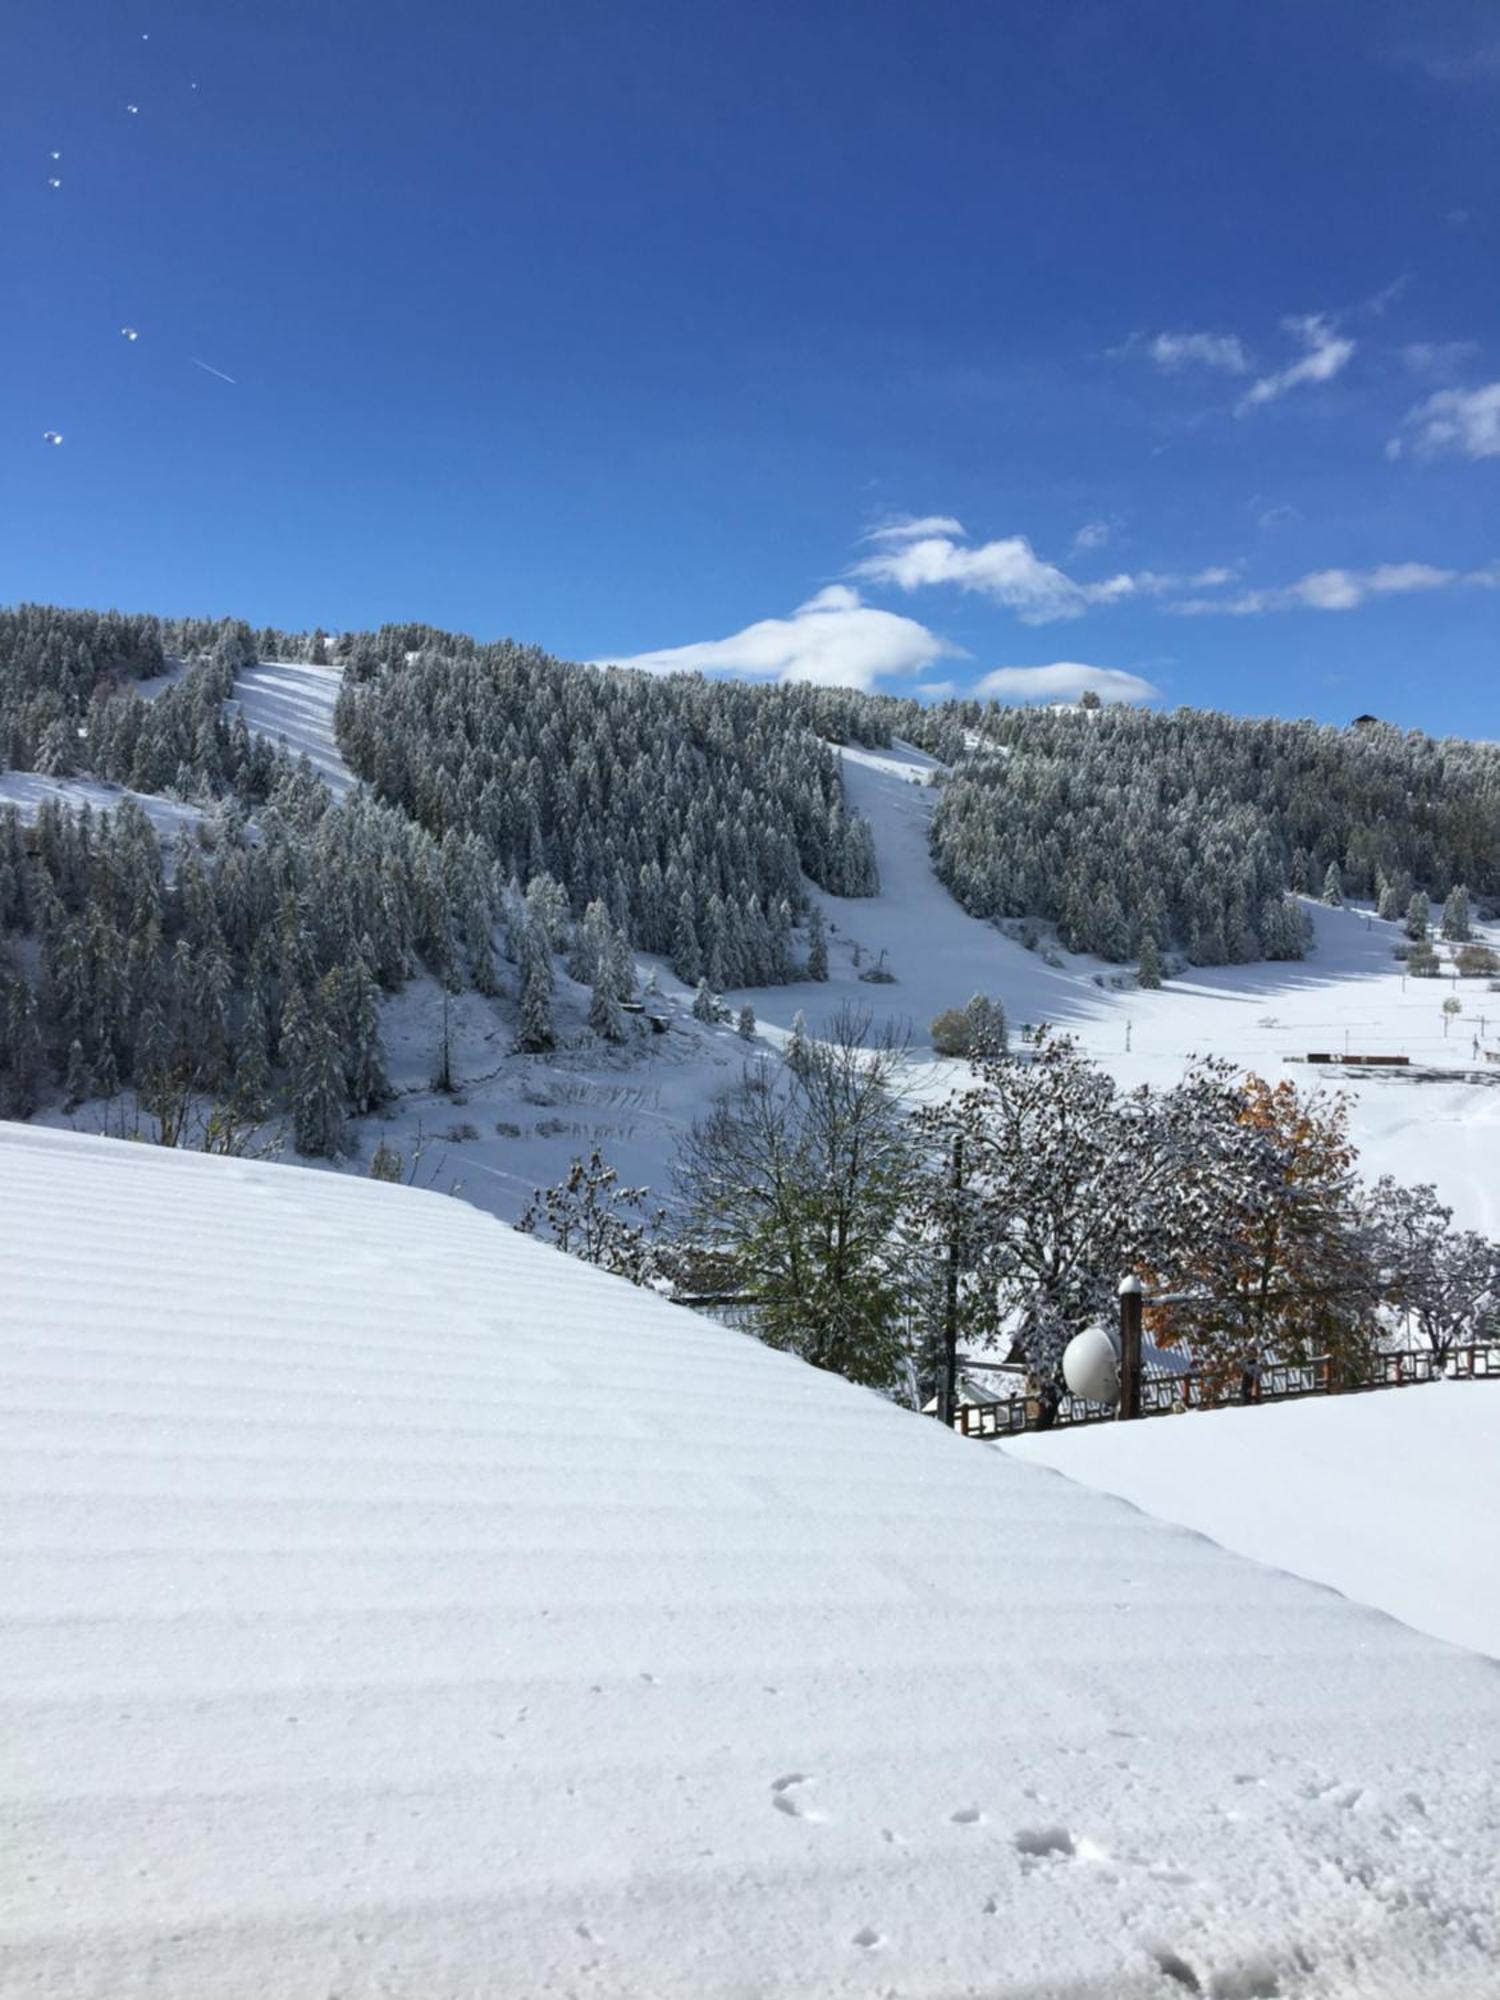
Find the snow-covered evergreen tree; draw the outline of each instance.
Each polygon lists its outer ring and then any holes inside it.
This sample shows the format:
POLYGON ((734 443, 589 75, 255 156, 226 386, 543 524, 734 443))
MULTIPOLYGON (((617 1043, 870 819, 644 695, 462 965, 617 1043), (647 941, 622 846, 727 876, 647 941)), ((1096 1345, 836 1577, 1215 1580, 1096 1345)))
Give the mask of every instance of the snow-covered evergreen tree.
POLYGON ((522 985, 517 1046, 525 1053, 539 1053, 552 1049, 556 1040, 553 1010, 554 978, 550 947, 543 922, 534 914, 527 922, 522 941, 522 985))
POLYGON ((829 973, 829 965, 826 926, 820 909, 814 904, 809 912, 808 923, 809 944, 807 970, 809 979, 818 982, 827 981, 829 973))
POLYGON ((1472 936, 1468 891, 1464 885, 1458 884, 1451 889, 1443 905, 1441 924, 1442 937, 1447 940, 1458 942, 1468 941, 1472 936))

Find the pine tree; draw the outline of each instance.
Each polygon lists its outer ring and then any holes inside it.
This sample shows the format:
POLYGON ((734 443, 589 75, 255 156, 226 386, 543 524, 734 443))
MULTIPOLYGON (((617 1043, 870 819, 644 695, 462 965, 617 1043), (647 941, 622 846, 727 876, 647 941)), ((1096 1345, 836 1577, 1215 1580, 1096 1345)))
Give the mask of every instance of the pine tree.
POLYGON ((804 1011, 799 1008, 794 1015, 784 1053, 784 1058, 788 1067, 795 1073, 806 1067, 810 1059, 811 1043, 807 1031, 804 1011))
POLYGON ((601 964, 592 987, 588 1019, 589 1028, 608 1042, 619 1043, 625 1039, 624 1017, 613 988, 608 964, 601 964))
POLYGON ((45 1051, 39 1027, 35 995, 29 981, 22 974, 12 982, 7 1005, 8 1022, 9 1074, 3 1097, 7 1116, 24 1120, 29 1118, 42 1102, 46 1069, 45 1051))
POLYGON ((330 1015, 333 996, 326 980, 313 1009, 291 1080, 294 1142, 297 1150, 306 1156, 335 1158, 344 1150, 346 1104, 343 1057, 330 1015))
POLYGON ((1322 902, 1331 907, 1342 907, 1344 903, 1344 886, 1342 873, 1338 860, 1330 860, 1325 876, 1322 891, 1322 902))
POLYGON ((715 1024, 720 1016, 719 1004, 705 977, 698 982, 692 1009, 694 1018, 707 1024, 715 1024))
POLYGON ((826 926, 820 909, 815 903, 810 910, 808 919, 809 947, 807 970, 809 979, 816 982, 826 982, 829 975, 829 965, 826 926))
POLYGON ((1411 896, 1407 909, 1405 928, 1407 937, 1413 941, 1424 940, 1428 937, 1430 922, 1430 902, 1425 893, 1418 891, 1411 896))
POLYGON ((69 1046, 65 1080, 65 1106, 70 1111, 76 1110, 92 1093, 92 1077, 82 1044, 78 1039, 74 1039, 69 1046))
POLYGON ((1143 990, 1159 990, 1163 982, 1163 973, 1160 955, 1155 938, 1149 930, 1142 935, 1138 969, 1138 984, 1143 990))
POLYGON ((342 982, 344 994, 346 1081, 349 1102, 355 1113, 366 1114, 382 1105, 391 1094, 385 1065, 379 988, 368 964, 373 953, 369 938, 364 938, 361 951, 342 982))
POLYGON ((1448 894, 1443 907, 1441 923, 1442 936, 1448 941, 1467 942, 1472 936, 1468 894, 1466 886, 1456 885, 1448 894))
POLYGON ((517 1047, 524 1053, 540 1053, 554 1048, 556 1039, 553 1012, 554 975, 547 935, 540 921, 533 918, 527 922, 522 941, 522 987, 517 1047))
POLYGON ((752 1006, 747 1002, 740 1007, 737 1019, 737 1034, 746 1041, 753 1041, 756 1037, 757 1028, 756 1017, 752 1006))

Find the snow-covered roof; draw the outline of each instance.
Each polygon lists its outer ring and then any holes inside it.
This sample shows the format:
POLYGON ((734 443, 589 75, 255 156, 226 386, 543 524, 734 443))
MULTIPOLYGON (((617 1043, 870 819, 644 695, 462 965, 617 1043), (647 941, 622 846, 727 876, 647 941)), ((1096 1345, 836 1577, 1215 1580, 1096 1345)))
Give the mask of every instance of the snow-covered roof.
POLYGON ((0 1892, 7 1992, 178 2000, 564 1995, 1000 1994, 1170 2000, 1174 1994, 1475 1995, 1494 1990, 1499 1683, 1492 1665, 922 1419, 553 1253, 451 1198, 376 1183, 0 1125, 0 1317, 9 1547, 1 1629, 7 1867, 0 1892))
POLYGON ((1192 1414, 1188 1420, 1062 1429, 1015 1438, 1004 1448, 1206 1534, 1228 1547, 1338 1589, 1438 1636, 1500 1658, 1500 1564, 1495 1555, 1500 1506, 1500 1381, 1472 1380, 1192 1414))

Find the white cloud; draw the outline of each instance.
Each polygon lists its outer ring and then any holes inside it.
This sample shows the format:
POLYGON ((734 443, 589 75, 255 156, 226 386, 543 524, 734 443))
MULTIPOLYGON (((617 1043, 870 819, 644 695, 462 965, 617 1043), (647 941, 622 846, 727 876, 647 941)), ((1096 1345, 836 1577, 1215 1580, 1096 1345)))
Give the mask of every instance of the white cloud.
POLYGON ((963 544, 949 532, 925 534, 880 548, 855 566, 854 574, 908 591, 944 584, 979 593, 1016 612, 1023 622, 1037 624, 1079 616, 1092 605, 1113 602, 1134 592, 1136 584, 1127 574, 1088 583, 1078 582, 1056 566, 1039 558, 1025 536, 1009 536, 978 545, 963 544))
MULTIPOLYGON (((1037 555, 1027 537, 1015 535, 973 545, 948 532, 914 533, 910 539, 893 540, 857 562, 852 574, 907 591, 945 585, 980 594, 1015 612, 1024 624, 1038 625, 1078 617, 1091 608, 1134 598, 1162 596, 1184 588, 1211 589, 1233 582, 1236 572, 1220 566, 1188 574, 1143 570, 1083 582, 1037 555)), ((914 531, 927 528, 929 520, 912 524, 914 531)), ((1107 534, 1105 524, 1089 524, 1107 534)))
POLYGON ((760 620, 729 637, 592 662, 660 673, 697 672, 870 689, 883 678, 914 678, 939 659, 960 651, 915 620, 864 605, 855 590, 843 584, 823 589, 789 617, 760 620))
POLYGON ((952 517, 937 515, 919 517, 903 517, 867 532, 863 540, 877 543, 900 543, 935 535, 947 535, 962 538, 966 534, 962 523, 952 517))
POLYGON ((1242 616, 1297 609, 1338 612, 1356 609, 1371 599, 1467 586, 1491 587, 1500 574, 1496 566, 1468 573, 1410 561, 1380 565, 1366 570, 1335 568, 1312 572, 1285 586, 1248 590, 1229 598, 1180 600, 1167 608, 1180 615, 1224 614, 1242 616))
POLYGON ((1398 458, 1408 450, 1422 459, 1452 454, 1474 459, 1500 456, 1500 380, 1471 390, 1446 389, 1437 392, 1410 412, 1404 422, 1410 437, 1391 439, 1386 447, 1387 457, 1398 458))
POLYGON ((971 691, 977 697, 1019 702, 1052 701, 1076 701, 1088 690, 1096 692, 1104 703, 1141 703, 1159 698, 1160 690, 1142 677, 1127 671, 1072 662, 1057 662, 1043 666, 998 668, 984 675, 971 691))
POLYGON ((1428 379, 1449 380, 1472 361, 1479 351, 1479 344, 1471 340, 1456 340, 1444 342, 1416 342, 1405 345, 1401 350, 1401 359, 1412 374, 1428 379))
POLYGON ((1111 529, 1107 521, 1095 520, 1086 523, 1078 529, 1073 538, 1072 547, 1074 551, 1091 551, 1105 546, 1111 538, 1111 529))
POLYGON ((1235 335, 1199 331, 1195 332, 1161 332, 1146 343, 1146 352, 1159 367, 1168 372, 1175 372, 1188 365, 1200 365, 1225 373, 1239 375, 1249 372, 1250 359, 1241 341, 1235 335))
POLYGON ((1302 341, 1307 350, 1301 358, 1282 370, 1256 380, 1236 407, 1236 414, 1242 416, 1252 409, 1274 401, 1298 386, 1325 383, 1333 379, 1348 363, 1357 348, 1354 341, 1338 334, 1326 316, 1315 314, 1284 319, 1283 327, 1302 341))

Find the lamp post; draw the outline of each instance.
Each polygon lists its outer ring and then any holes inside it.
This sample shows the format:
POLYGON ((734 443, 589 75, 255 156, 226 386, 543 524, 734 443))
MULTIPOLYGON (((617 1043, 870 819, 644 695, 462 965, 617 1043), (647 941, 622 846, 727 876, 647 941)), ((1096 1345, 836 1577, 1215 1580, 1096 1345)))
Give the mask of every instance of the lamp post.
POLYGON ((1140 1414, 1142 1331, 1144 1290, 1140 1277, 1128 1274, 1119 1285, 1120 1331, 1120 1382, 1117 1418, 1122 1421, 1138 1418, 1140 1414))
POLYGON ((1097 1326, 1085 1330, 1070 1341, 1061 1360, 1064 1378, 1070 1392, 1084 1401, 1116 1404, 1116 1420, 1132 1420, 1140 1417, 1144 1288, 1139 1278, 1129 1274, 1119 1285, 1119 1328, 1116 1333, 1097 1326))

